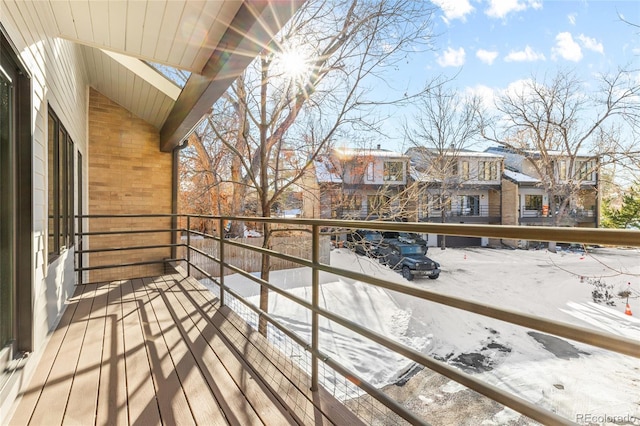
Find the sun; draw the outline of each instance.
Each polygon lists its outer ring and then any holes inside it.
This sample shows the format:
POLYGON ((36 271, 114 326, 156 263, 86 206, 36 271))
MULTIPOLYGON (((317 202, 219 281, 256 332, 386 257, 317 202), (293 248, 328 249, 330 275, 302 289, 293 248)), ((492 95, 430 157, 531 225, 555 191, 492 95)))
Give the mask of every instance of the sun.
POLYGON ((285 78, 291 80, 299 81, 303 80, 311 70, 310 55, 301 46, 295 47, 297 48, 284 50, 277 55, 277 65, 281 75, 285 78))

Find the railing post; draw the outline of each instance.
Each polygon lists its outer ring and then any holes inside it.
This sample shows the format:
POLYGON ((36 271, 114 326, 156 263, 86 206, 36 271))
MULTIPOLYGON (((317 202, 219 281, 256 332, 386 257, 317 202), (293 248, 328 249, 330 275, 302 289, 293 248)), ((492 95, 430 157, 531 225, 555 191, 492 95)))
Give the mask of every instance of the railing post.
POLYGON ((311 391, 318 391, 318 358, 317 353, 319 349, 319 315, 317 312, 319 301, 319 270, 316 268, 319 263, 319 247, 319 229, 318 225, 312 225, 312 262, 314 265, 312 269, 312 306, 314 310, 312 313, 312 333, 311 338, 312 354, 311 391))
POLYGON ((220 258, 219 267, 219 272, 220 276, 219 280, 220 286, 220 306, 225 306, 224 299, 224 272, 223 268, 224 258, 224 227, 223 229, 224 222, 222 217, 220 217, 219 222, 219 260, 220 258))
POLYGON ((190 241, 190 222, 191 216, 187 214, 187 245, 186 249, 187 269, 187 276, 191 276, 190 270, 191 268, 191 259, 190 252, 191 248, 190 241))

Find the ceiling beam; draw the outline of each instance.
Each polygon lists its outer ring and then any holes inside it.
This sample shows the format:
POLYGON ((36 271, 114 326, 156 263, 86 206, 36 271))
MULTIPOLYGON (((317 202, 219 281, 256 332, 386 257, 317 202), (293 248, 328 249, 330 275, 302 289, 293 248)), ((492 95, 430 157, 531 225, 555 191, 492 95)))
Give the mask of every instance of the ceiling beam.
POLYGON ((236 15, 200 74, 191 74, 160 132, 160 151, 168 152, 181 143, 184 139, 210 110, 212 106, 246 68, 304 2, 304 0, 273 1, 263 0, 246 0, 236 15))

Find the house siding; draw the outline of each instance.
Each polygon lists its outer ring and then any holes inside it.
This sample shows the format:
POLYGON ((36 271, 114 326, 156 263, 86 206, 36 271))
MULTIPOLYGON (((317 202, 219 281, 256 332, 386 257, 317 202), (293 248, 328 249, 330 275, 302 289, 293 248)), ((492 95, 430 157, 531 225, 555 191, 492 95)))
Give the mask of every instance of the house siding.
MULTIPOLYGON (((0 9, 0 21, 8 38, 15 48, 29 75, 31 84, 32 181, 32 231, 33 239, 31 296, 32 304, 31 308, 32 352, 22 371, 21 382, 26 383, 33 371, 49 333, 57 323, 65 307, 65 301, 73 293, 75 282, 74 265, 75 247, 65 250, 56 259, 49 261, 48 254, 48 114, 49 106, 54 110, 74 142, 75 149, 81 152, 85 159, 87 127, 87 83, 80 47, 61 39, 52 39, 44 36, 43 24, 32 13, 29 3, 7 2, 0 9)), ((4 425, 18 391, 17 385, 4 389, 0 403, 0 423, 4 425)), ((76 180, 74 188, 78 188, 76 180)))
MULTIPOLYGON (((94 214, 146 214, 171 212, 171 187, 172 154, 159 151, 159 133, 157 129, 95 90, 91 88, 89 110, 89 213, 94 214)), ((163 248, 154 250, 100 253, 92 254, 87 260, 89 266, 162 260, 171 256, 170 249, 163 248)), ((89 230, 93 232, 115 228, 124 229, 137 226, 149 229, 171 229, 171 218, 133 218, 114 222, 109 219, 96 219, 91 221, 89 230)), ((144 235, 144 243, 140 242, 139 236, 130 237, 126 236, 95 237, 89 240, 89 247, 109 246, 122 247, 140 245, 170 244, 171 240, 170 232, 144 235)), ((140 276, 151 276, 164 272, 164 264, 151 265, 93 271, 85 277, 91 282, 140 276)))

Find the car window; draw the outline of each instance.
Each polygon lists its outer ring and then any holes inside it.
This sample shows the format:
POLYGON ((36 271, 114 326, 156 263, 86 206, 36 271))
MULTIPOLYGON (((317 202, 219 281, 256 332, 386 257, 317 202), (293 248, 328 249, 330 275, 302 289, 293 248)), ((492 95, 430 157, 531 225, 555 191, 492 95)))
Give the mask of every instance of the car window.
POLYGON ((382 237, 380 234, 376 233, 369 233, 365 235, 365 239, 369 240, 370 241, 378 241, 382 239, 382 237))
POLYGON ((401 247, 401 252, 403 255, 416 254, 424 254, 424 249, 422 246, 418 245, 410 245, 412 246, 407 246, 401 247))

